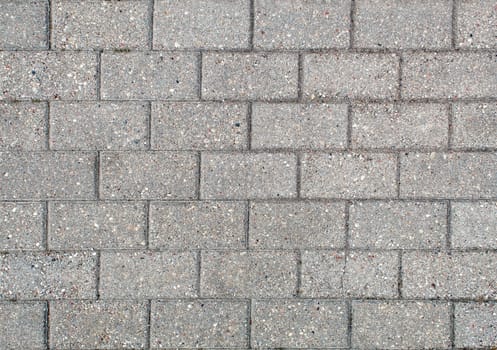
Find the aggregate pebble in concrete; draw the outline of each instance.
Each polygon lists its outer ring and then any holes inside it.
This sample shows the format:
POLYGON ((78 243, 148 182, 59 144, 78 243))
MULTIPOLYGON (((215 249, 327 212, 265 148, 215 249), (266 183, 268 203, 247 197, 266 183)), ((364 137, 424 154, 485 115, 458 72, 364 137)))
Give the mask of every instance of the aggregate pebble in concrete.
POLYGON ((15 103, 0 103, 0 149, 5 150, 22 150, 27 151, 42 150, 46 149, 47 141, 47 105, 44 103, 38 103, 19 102, 15 103))
POLYGON ((490 202, 483 201, 479 202, 451 202, 451 242, 453 248, 470 248, 497 249, 497 202, 490 202))
POLYGON ((4 349, 22 349, 39 350, 46 349, 45 342, 45 331, 44 327, 45 309, 45 303, 40 303, 26 302, 20 303, 0 302, 0 342, 4 349))
POLYGON ((497 148, 497 103, 487 104, 478 104, 455 104, 453 108, 452 129, 453 130, 452 143, 452 148, 484 148, 488 147, 497 148))
POLYGON ((0 250, 15 250, 19 249, 26 250, 39 250, 43 249, 44 223, 44 206, 40 203, 14 203, 4 202, 0 204, 0 250))
POLYGON ((478 348, 495 346, 497 339, 497 304, 493 303, 455 303, 455 346, 459 348, 478 348))
POLYGON ((495 0, 463 0, 456 0, 457 11, 456 26, 456 45, 461 48, 497 48, 497 10, 495 0))

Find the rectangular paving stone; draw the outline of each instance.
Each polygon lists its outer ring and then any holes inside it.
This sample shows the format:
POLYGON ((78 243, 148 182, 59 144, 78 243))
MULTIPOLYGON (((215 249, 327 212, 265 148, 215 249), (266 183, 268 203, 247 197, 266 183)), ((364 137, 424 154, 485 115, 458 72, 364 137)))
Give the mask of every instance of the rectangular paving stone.
POLYGON ((0 299, 91 299, 96 297, 96 267, 97 260, 95 252, 76 252, 68 253, 44 252, 36 253, 20 252, 0 255, 0 280, 4 282, 0 286, 0 299))
POLYGON ((25 151, 44 150, 47 148, 47 103, 42 103, 17 102, 13 103, 0 103, 0 149, 5 150, 21 150, 25 151))
POLYGON ((254 47, 262 49, 297 49, 332 48, 344 48, 349 46, 350 6, 350 0, 342 1, 334 0, 325 2, 298 0, 282 0, 278 1, 256 0, 254 5, 255 9, 254 17, 254 47))
POLYGON ((497 249, 497 202, 491 202, 482 201, 478 202, 451 202, 451 243, 453 248, 470 248, 497 249))
POLYGON ((145 247, 145 233, 146 227, 145 204, 138 202, 56 202, 49 204, 49 224, 48 243, 49 249, 61 250, 68 249, 74 249, 141 248, 145 247))
POLYGON ((413 197, 436 198, 444 197, 457 198, 482 198, 495 197, 497 193, 497 153, 476 153, 463 152, 459 153, 400 153, 400 197, 413 197))
POLYGON ((269 251, 261 252, 203 251, 201 259, 201 296, 206 297, 226 298, 233 297, 239 298, 276 297, 291 297, 296 294, 297 280, 297 258, 295 252, 285 252, 269 251))
POLYGON ((50 106, 50 148, 56 150, 127 150, 146 149, 148 145, 148 107, 147 103, 121 102, 52 102, 50 106))
POLYGON ((495 72, 497 68, 497 62, 493 53, 469 53, 465 52, 455 53, 438 53, 419 53, 405 54, 403 58, 401 94, 403 98, 485 98, 497 95, 497 76, 495 72))
POLYGON ((278 300, 254 300, 252 308, 252 346, 259 347, 288 347, 292 348, 303 347, 324 347, 343 348, 347 347, 347 308, 345 303, 336 301, 303 299, 299 300, 282 299, 278 300))
POLYGON ((197 65, 198 58, 196 53, 148 52, 103 52, 101 59, 101 79, 102 83, 101 92, 103 99, 143 100, 148 99, 197 99, 198 84, 197 80, 199 67, 197 65))
POLYGON ((76 347, 82 349, 105 349, 118 347, 127 348, 142 348, 146 345, 147 319, 147 301, 56 301, 50 303, 50 345, 55 349, 67 349, 76 347))
POLYGON ((355 3, 354 30, 354 46, 364 48, 423 49, 431 49, 450 48, 451 42, 451 24, 452 2, 448 0, 436 1, 414 0, 407 1, 387 0, 360 0, 355 3))
POLYGON ((0 342, 4 349, 28 349, 37 350, 46 349, 45 342, 45 331, 44 327, 45 311, 45 303, 31 302, 18 303, 8 302, 0 302, 0 342))
POLYGON ((345 53, 313 53, 304 55, 303 66, 303 90, 304 98, 312 100, 318 99, 335 98, 394 98, 397 94, 399 57, 394 54, 367 54, 345 53))
POLYGON ((440 249, 446 246, 447 222, 447 204, 440 202, 424 202, 376 201, 362 201, 352 203, 349 210, 349 242, 351 247, 363 249, 440 249))
POLYGON ((56 0, 51 4, 52 22, 52 42, 55 49, 71 50, 86 49, 142 49, 148 47, 148 2, 144 0, 114 2, 106 1, 91 1, 79 2, 71 0, 56 0))
POLYGON ((228 248, 241 249, 246 246, 245 229, 245 222, 246 204, 242 202, 203 201, 201 202, 152 202, 150 208, 149 244, 152 249, 224 249, 228 248))
POLYGON ((288 202, 267 202, 251 201, 250 206, 249 245, 251 249, 268 249, 329 248, 341 248, 345 246, 345 204, 341 202, 314 202, 310 201, 288 202))
POLYGON ((0 152, 0 174, 2 174, 2 186, 0 186, 0 199, 13 199, 17 200, 30 199, 93 199, 95 194, 94 179, 95 155, 91 153, 75 152, 38 152, 34 153, 22 152, 0 152))
POLYGON ((154 7, 153 49, 244 49, 249 48, 250 24, 250 3, 242 0, 208 0, 199 2, 194 0, 157 0, 154 7))
POLYGON ((195 154, 186 152, 134 152, 130 153, 114 152, 102 152, 100 159, 101 164, 100 175, 100 192, 102 197, 108 199, 173 199, 180 198, 187 199, 195 197, 195 192, 197 184, 197 175, 198 161, 195 154))
POLYGON ((496 5, 494 0, 456 0, 457 15, 456 20, 456 33, 455 31, 456 45, 460 48, 497 48, 496 32, 497 22, 497 14, 496 5))
POLYGON ((351 134, 352 148, 395 148, 399 149, 412 148, 446 148, 448 143, 448 113, 447 106, 442 104, 419 104, 362 104, 354 105, 352 109, 352 129, 351 134))
POLYGON ((478 348, 495 346, 497 338, 497 305, 494 303, 455 303, 455 346, 458 348, 478 348))
POLYGON ((197 297, 196 287, 198 278, 196 252, 156 252, 146 251, 110 252, 102 251, 100 261, 100 294, 104 299, 113 298, 144 299, 178 297, 197 297))
POLYGON ((298 94, 298 55, 294 53, 204 53, 202 60, 202 98, 209 99, 259 100, 269 100, 296 99, 298 94))
POLYGON ((401 348, 405 349, 450 348, 450 326, 449 303, 439 303, 420 301, 352 301, 352 348, 401 348))
POLYGON ((453 108, 452 127, 453 132, 452 139, 452 148, 483 148, 490 147, 497 148, 497 103, 489 104, 455 104, 453 108))
POLYGON ((248 322, 247 318, 248 312, 248 305, 245 301, 207 300, 189 301, 185 300, 171 301, 152 301, 151 318, 151 348, 207 347, 233 347, 246 348, 248 344, 248 322))
POLYGON ((296 197, 296 159, 295 155, 283 153, 203 153, 201 163, 201 199, 221 199, 225 198, 234 199, 256 199, 296 197))
POLYGON ((48 99, 53 100, 64 99, 77 99, 81 100, 96 99, 97 60, 96 53, 83 51, 77 52, 42 52, 24 51, 14 52, 2 51, 0 55, 0 60, 2 64, 0 71, 0 99, 48 99))
POLYGON ((44 215, 45 211, 43 203, 16 203, 2 202, 0 205, 0 250, 15 250, 19 249, 26 250, 39 250, 43 249, 44 223, 44 215))
POLYGON ((385 197, 394 197, 396 193, 396 158, 395 154, 351 153, 309 153, 302 156, 301 183, 302 198, 355 198, 368 197, 372 198, 385 197))
POLYGON ((247 148, 248 132, 247 116, 248 108, 247 104, 225 103, 179 103, 153 103, 152 105, 152 124, 151 137, 152 149, 176 150, 181 149, 216 150, 239 150, 247 148))
POLYGON ((347 141, 347 107, 344 103, 339 105, 323 104, 267 104, 257 103, 252 106, 251 131, 251 145, 253 149, 272 148, 313 149, 340 148, 345 148, 347 141))

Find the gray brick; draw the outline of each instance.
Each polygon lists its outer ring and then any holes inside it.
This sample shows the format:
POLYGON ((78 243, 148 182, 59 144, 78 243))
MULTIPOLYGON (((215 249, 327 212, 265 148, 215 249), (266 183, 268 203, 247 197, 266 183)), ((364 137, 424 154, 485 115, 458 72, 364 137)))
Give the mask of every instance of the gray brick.
POLYGON ((394 54, 367 54, 345 53, 327 53, 305 54, 303 65, 303 89, 304 97, 308 99, 343 98, 394 98, 397 94, 399 58, 394 54))
POLYGON ((450 330, 449 303, 441 303, 406 301, 392 301, 388 302, 374 301, 354 301, 352 305, 353 320, 352 325, 352 347, 357 348, 398 348, 411 349, 416 348, 420 349, 435 348, 450 348, 450 330))
POLYGON ((344 48, 349 46, 350 6, 350 1, 333 0, 324 2, 299 0, 270 1, 266 0, 255 0, 254 47, 265 49, 302 49, 325 48, 344 48))
POLYGON ((456 30, 456 46, 463 48, 497 48, 497 13, 495 0, 456 0, 457 7, 456 30))
POLYGON ((239 150, 247 148, 248 131, 247 118, 248 107, 244 104, 220 103, 176 103, 152 103, 152 149, 159 149, 173 150, 184 149, 215 150, 234 149, 239 150))
POLYGON ((250 248, 261 249, 332 248, 341 248, 345 246, 345 207, 344 203, 302 201, 300 202, 250 202, 250 223, 249 244, 250 248))
POLYGON ((57 301, 50 304, 50 345, 55 349, 71 349, 76 347, 82 349, 103 349, 119 347, 126 348, 144 348, 146 342, 147 302, 121 301, 57 301))
POLYGON ((354 42, 356 47, 413 49, 422 48, 426 49, 449 48, 451 44, 451 23, 452 1, 448 0, 436 1, 414 0, 405 1, 391 0, 356 0, 354 42))
POLYGON ((302 197, 309 198, 327 198, 394 197, 396 193, 396 156, 392 154, 377 154, 337 153, 310 153, 302 156, 302 197))
POLYGON ((4 282, 0 286, 0 299, 71 299, 94 298, 96 293, 96 252, 55 253, 33 253, 21 252, 17 253, 4 254, 0 256, 0 280, 4 282))
POLYGON ((151 348, 214 347, 237 347, 244 348, 248 346, 247 330, 248 324, 247 315, 248 311, 246 302, 234 301, 215 301, 211 300, 185 301, 152 301, 151 320, 151 348))
POLYGON ((2 177, 2 186, 0 186, 0 199, 92 199, 94 195, 94 174, 95 158, 94 154, 88 153, 45 152, 25 153, 0 152, 0 173, 2 177))
POLYGON ((448 111, 446 106, 441 104, 361 104, 353 106, 352 117, 352 146, 358 148, 421 148, 425 147, 438 148, 447 147, 448 141, 448 111))
POLYGON ((252 139, 251 144, 253 148, 284 148, 309 149, 344 148, 347 143, 347 107, 344 103, 340 105, 322 104, 258 104, 253 104, 251 134, 252 139))
POLYGON ((205 53, 202 59, 202 97, 208 99, 265 100, 294 99, 298 96, 298 55, 294 53, 205 53))
POLYGON ((44 223, 44 206, 40 203, 9 203, 4 202, 0 204, 0 221, 1 227, 0 232, 0 250, 14 250, 18 249, 27 250, 38 250, 43 248, 44 223))
POLYGON ((102 72, 102 99, 139 99, 196 99, 198 89, 197 74, 197 53, 145 52, 115 52, 113 53, 103 53, 101 58, 102 72))
POLYGON ((154 23, 154 31, 153 44, 155 49, 241 49, 249 47, 250 14, 249 2, 241 0, 206 0, 201 2, 194 0, 159 0, 155 2, 154 23))
POLYGON ((201 197, 205 199, 219 198, 244 199, 255 199, 296 197, 296 157, 290 154, 276 153, 258 153, 254 154, 246 153, 203 153, 201 163, 201 197))
POLYGON ((261 252, 234 252, 213 251, 202 253, 201 286, 201 293, 203 297, 237 297, 246 298, 269 297, 289 297, 296 295, 297 277, 297 260, 294 252, 274 252, 269 251, 261 252))
POLYGON ((148 105, 144 103, 136 103, 88 102, 74 102, 70 103, 60 102, 55 102, 50 104, 50 141, 51 149, 108 150, 145 149, 148 145, 148 105))
POLYGON ((402 97, 407 98, 483 98, 497 95, 497 75, 493 73, 497 70, 497 61, 494 53, 469 53, 465 52, 455 53, 441 53, 414 53, 404 55, 402 74, 402 97))
POLYGON ((445 203, 427 202, 366 201, 353 203, 350 207, 349 214, 350 245, 354 248, 371 249, 439 249, 445 247, 447 230, 446 225, 447 207, 445 203))
POLYGON ((0 99, 77 99, 85 100, 96 98, 96 71, 97 65, 96 54, 91 52, 34 52, 30 51, 22 52, 5 52, 0 52, 0 60, 2 64, 0 71, 0 89, 2 93, 0 99))
POLYGON ((483 148, 490 147, 497 148, 497 103, 492 104, 454 104, 452 123, 453 132, 452 139, 452 148, 483 148))
POLYGON ((111 152, 103 152, 101 156, 101 172, 100 176, 102 197, 106 198, 135 199, 158 199, 193 198, 195 194, 198 163, 195 154, 184 152, 135 152, 131 153, 111 152))
POLYGON ((46 145, 47 139, 46 135, 47 131, 47 105, 44 103, 28 103, 18 102, 16 103, 0 103, 0 149, 7 150, 42 150, 46 149, 46 145))
POLYGON ((164 252, 137 251, 133 252, 101 252, 100 282, 100 293, 103 298, 125 298, 144 299, 168 297, 194 297, 198 294, 196 290, 197 278, 197 260, 195 252, 164 252))
POLYGON ((345 303, 323 300, 314 300, 303 299, 299 300, 257 300, 253 302, 252 317, 252 346, 259 347, 317 347, 324 347, 343 348, 347 347, 347 309, 345 303))
POLYGON ((497 305, 494 303, 455 303, 455 346, 458 348, 474 348, 491 347, 497 345, 497 305))
POLYGON ((145 246, 145 234, 146 226, 145 207, 144 203, 120 202, 58 202, 49 204, 49 229, 48 244, 50 249, 95 249, 118 248, 139 248, 145 246))
POLYGON ((452 202, 451 207, 451 242, 453 248, 474 248, 497 249, 497 202, 485 202, 452 202))
POLYGON ((37 350, 46 349, 45 342, 44 321, 45 307, 44 303, 14 303, 2 302, 0 305, 0 342, 4 349, 24 349, 37 350))
POLYGON ((401 155, 400 184, 400 191, 401 197, 427 197, 478 198, 496 197, 497 193, 497 154, 489 153, 407 153, 401 155))
POLYGON ((5 0, 0 3, 0 11, 1 15, 0 26, 0 31, 2 35, 0 39, 0 49, 48 49, 47 27, 48 5, 47 0, 33 1, 5 0))
POLYGON ((150 224, 149 233, 150 247, 161 249, 167 248, 184 249, 194 248, 199 249, 223 249, 227 248, 240 249, 245 247, 245 231, 244 224, 245 220, 246 204, 241 202, 204 201, 200 202, 152 202, 150 209, 150 224))

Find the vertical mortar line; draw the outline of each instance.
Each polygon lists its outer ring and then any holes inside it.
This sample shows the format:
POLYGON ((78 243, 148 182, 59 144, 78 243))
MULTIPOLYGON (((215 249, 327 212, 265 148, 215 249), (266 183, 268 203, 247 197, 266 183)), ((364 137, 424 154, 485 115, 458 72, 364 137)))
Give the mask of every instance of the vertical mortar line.
POLYGON ((401 299, 402 297, 403 278, 402 261, 402 254, 403 254, 402 250, 399 250, 398 253, 398 273, 397 288, 398 298, 401 299))
POLYGON ((99 250, 97 251, 96 252, 96 299, 99 300, 100 298, 100 279, 101 261, 101 251, 99 250))
POLYGON ((47 301, 45 301, 45 305, 44 324, 44 333, 45 340, 46 350, 50 350, 50 303, 47 299, 47 301))
POLYGON ((150 246, 149 242, 150 240, 150 211, 151 201, 149 200, 147 200, 145 206, 145 216, 146 220, 145 237, 145 248, 148 250, 150 246))
POLYGON ((51 134, 50 125, 50 110, 51 106, 50 101, 47 101, 45 105, 46 109, 46 128, 45 132, 46 142, 46 146, 47 150, 50 150, 51 146, 50 145, 50 139, 51 137, 50 132, 51 134))
POLYGON ((253 107, 252 102, 249 102, 247 106, 247 149, 250 150, 251 150, 252 138, 252 115, 253 107))
POLYGON ((250 236, 249 238, 250 222, 250 207, 251 203, 249 199, 248 201, 247 199, 246 206, 244 221, 245 241, 245 246, 248 251, 250 248, 249 242, 250 236))
POLYGON ((100 151, 97 151, 96 153, 94 171, 95 193, 96 200, 100 200, 100 151))
POLYGON ((298 91, 297 97, 299 102, 302 102, 303 98, 303 53, 299 51, 298 56, 298 68, 297 93, 298 91))
POLYGON ((350 349, 352 349, 352 323, 353 319, 352 308, 352 301, 350 298, 347 302, 348 315, 347 334, 347 347, 350 349))
POLYGON ((197 169, 197 173, 196 194, 196 198, 199 200, 201 200, 201 162, 202 164, 201 157, 201 151, 198 151, 197 154, 197 162, 198 164, 197 169))
POLYGON ((248 348, 251 349, 252 347, 252 306, 253 300, 251 299, 249 299, 247 303, 247 332, 248 348))
POLYGON ((149 29, 148 34, 148 45, 150 50, 154 49, 153 48, 153 36, 154 16, 154 8, 155 2, 154 0, 150 0, 150 2, 148 8, 149 29))
POLYGON ((446 235, 446 248, 448 253, 450 254, 451 252, 451 242, 452 230, 451 225, 452 207, 451 209, 452 202, 449 200, 446 201, 447 209, 447 213, 446 224, 447 228, 446 235))
POLYGON ((301 198, 301 155, 298 151, 296 154, 296 194, 297 198, 301 198))
POLYGON ((346 145, 346 149, 349 150, 352 148, 352 125, 353 121, 352 110, 352 103, 349 101, 347 105, 347 124, 346 145))
POLYGON ((147 134, 148 140, 148 150, 151 150, 152 148, 152 101, 147 101, 148 109, 148 126, 147 124, 148 132, 148 136, 147 134))
POLYGON ((356 7, 355 0, 351 0, 350 15, 350 19, 349 38, 349 48, 354 48, 355 44, 354 41, 355 25, 355 21, 356 7))
POLYGON ((147 301, 147 308, 146 313, 147 311, 146 320, 146 326, 145 345, 145 349, 148 350, 151 348, 151 301, 149 298, 147 301))
POLYGON ((454 108, 452 103, 449 103, 447 106, 448 118, 448 145, 447 143, 448 150, 451 150, 452 149, 453 137, 453 108, 454 108))
POLYGON ((249 7, 250 5, 249 11, 250 15, 249 34, 249 49, 252 50, 253 50, 254 46, 254 39, 255 13, 255 9, 254 0, 250 0, 249 7))
POLYGON ((296 297, 300 297, 302 294, 302 252, 300 249, 296 249, 295 253, 296 255, 296 260, 297 264, 296 269, 296 297))
POLYGON ((198 56, 198 63, 197 61, 198 69, 198 78, 197 76, 198 82, 198 96, 199 100, 202 100, 202 86, 203 66, 203 51, 199 51, 198 56))
POLYGON ((96 54, 97 64, 96 71, 97 75, 96 84, 96 92, 97 100, 101 100, 101 57, 103 50, 99 50, 96 54))
POLYGON ((196 285, 197 293, 197 297, 201 297, 201 254, 202 256, 200 248, 197 252, 197 281, 196 285))
POLYGON ((400 101, 402 98, 402 88, 403 80, 402 82, 403 68, 403 57, 402 53, 398 52, 397 55, 399 59, 398 70, 398 89, 397 94, 397 96, 400 101))
POLYGON ((401 157, 400 152, 397 152, 396 155, 396 173, 397 191, 397 198, 400 198, 401 177, 401 157))
POLYGON ((455 303, 454 301, 450 301, 450 306, 449 313, 450 321, 449 325, 450 333, 450 347, 451 349, 455 349, 455 303))
POLYGON ((43 233, 43 240, 42 244, 45 250, 49 251, 49 243, 48 245, 49 239, 49 231, 48 233, 49 227, 49 202, 45 200, 43 208, 44 212, 43 233))
POLYGON ((457 4, 457 0, 453 0, 452 2, 451 25, 451 47, 452 49, 456 49, 457 37, 457 15, 458 11, 457 4))
POLYGON ((46 21, 47 33, 48 49, 51 50, 52 48, 52 34, 53 30, 52 17, 52 1, 48 0, 46 9, 47 13, 46 21))
POLYGON ((350 225, 350 207, 352 203, 352 201, 348 200, 345 202, 344 213, 345 230, 344 255, 344 264, 340 281, 340 292, 343 293, 344 289, 344 283, 349 253, 350 243, 350 237, 349 239, 350 233, 349 234, 350 230, 349 231, 350 225))

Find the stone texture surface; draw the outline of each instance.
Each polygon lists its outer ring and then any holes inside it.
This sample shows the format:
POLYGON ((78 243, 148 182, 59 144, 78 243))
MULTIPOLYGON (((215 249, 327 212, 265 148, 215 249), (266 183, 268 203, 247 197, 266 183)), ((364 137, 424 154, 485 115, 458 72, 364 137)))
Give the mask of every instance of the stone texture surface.
POLYGON ((47 147, 47 105, 44 103, 37 103, 22 102, 18 103, 0 103, 0 150, 21 150, 26 151, 45 150, 47 147))
POLYGON ((2 34, 0 38, 0 49, 36 49, 43 50, 48 48, 47 26, 48 4, 48 0, 32 1, 6 0, 0 2, 0 31, 2 34))
POLYGON ((0 302, 0 342, 5 349, 27 349, 40 350, 45 349, 45 334, 44 325, 45 303, 41 302, 25 302, 21 303, 13 302, 0 302))
POLYGON ((497 10, 495 1, 491 0, 483 0, 479 1, 471 0, 456 0, 457 11, 456 26, 456 45, 461 48, 497 48, 497 44, 496 40, 497 34, 497 10))
POLYGON ((494 303, 456 303, 454 315, 455 321, 455 346, 459 348, 474 348, 491 347, 495 345, 497 338, 497 305, 494 303))
POLYGON ((22 203, 4 202, 0 204, 0 224, 2 227, 0 237, 0 250, 39 250, 43 249, 44 231, 44 217, 45 207, 40 203, 22 203))
POLYGON ((472 104, 455 104, 454 107, 452 122, 453 131, 452 144, 454 148, 497 148, 497 103, 487 104, 480 104, 474 103, 472 104))
POLYGON ((451 221, 452 229, 451 240, 453 248, 484 248, 493 249, 497 248, 497 202, 452 202, 451 207, 451 221))

